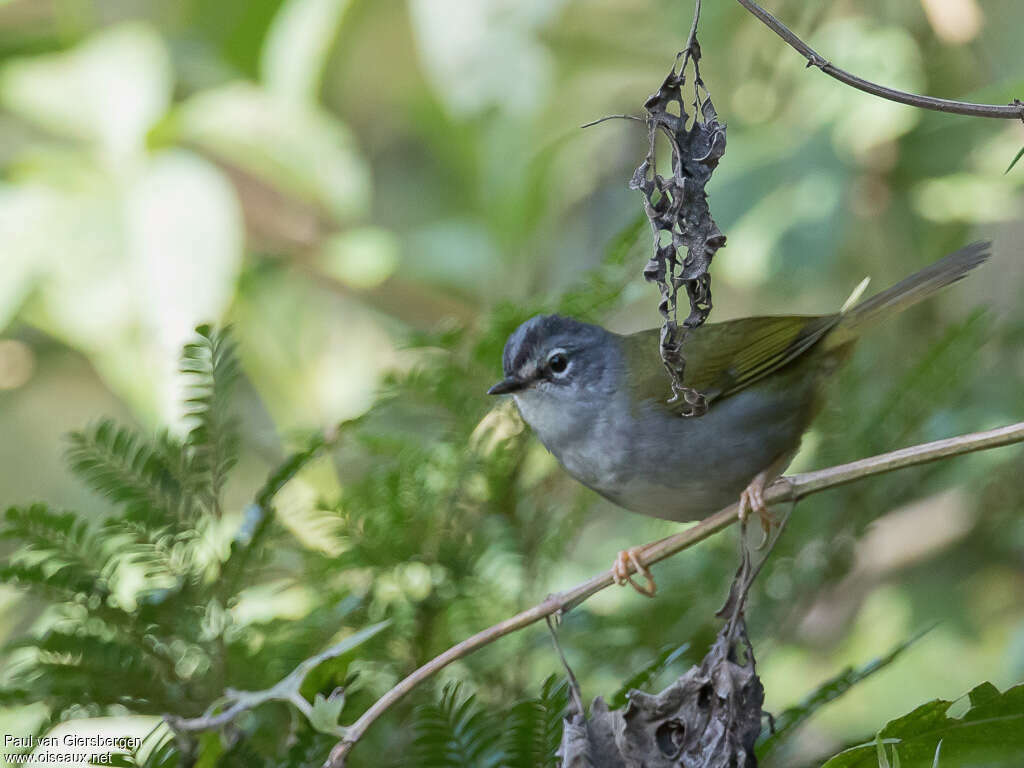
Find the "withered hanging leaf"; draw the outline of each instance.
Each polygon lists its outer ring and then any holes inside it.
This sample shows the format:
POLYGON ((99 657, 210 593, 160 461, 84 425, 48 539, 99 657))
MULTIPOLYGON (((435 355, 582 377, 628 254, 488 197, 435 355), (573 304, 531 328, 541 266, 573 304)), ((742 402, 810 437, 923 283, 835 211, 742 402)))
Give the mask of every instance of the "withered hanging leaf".
POLYGON ((731 586, 728 599, 718 615, 728 618, 706 657, 656 696, 632 690, 625 708, 612 711, 600 696, 591 705, 591 717, 587 719, 577 698, 570 702, 569 712, 564 722, 562 743, 558 753, 564 768, 753 768, 757 767, 754 745, 760 733, 764 690, 756 671, 753 650, 746 633, 744 610, 749 589, 764 561, 754 567, 744 545, 740 564, 731 586))
POLYGON ((709 93, 699 74, 700 47, 692 37, 691 42, 677 57, 678 73, 675 64, 661 86, 644 104, 649 137, 648 153, 633 174, 629 187, 643 192, 645 210, 654 234, 654 255, 644 268, 644 279, 658 284, 661 294, 659 310, 664 319, 661 336, 661 356, 671 378, 672 402, 682 397, 690 407, 682 411, 685 416, 700 416, 708 409, 702 394, 682 385, 685 362, 681 349, 687 330, 702 325, 712 309, 710 263, 717 250, 725 245, 726 239, 710 214, 705 187, 726 149, 726 126, 720 122, 709 93), (667 137, 671 150, 671 176, 665 177, 658 173, 656 165, 656 139, 659 132, 667 137), (687 112, 683 94, 687 63, 692 63, 694 79, 693 119, 687 112), (690 312, 681 327, 678 321, 677 296, 682 287, 689 298, 690 312))
POLYGON ((723 627, 715 644, 700 665, 693 667, 656 696, 633 690, 625 708, 611 711, 600 696, 593 701, 590 720, 573 704, 564 724, 563 739, 559 752, 564 768, 695 768, 751 768, 756 765, 754 744, 760 732, 764 690, 756 673, 754 660, 741 618, 740 623, 723 627), (742 645, 744 659, 740 659, 735 651, 742 645), (730 626, 737 633, 730 637, 730 626))
MULTIPOLYGON (((760 733, 764 690, 756 672, 753 650, 746 633, 744 612, 748 591, 764 560, 754 568, 746 545, 726 603, 718 615, 728 619, 705 658, 657 695, 630 690, 625 708, 612 710, 600 696, 594 700, 588 720, 578 690, 571 700, 558 755, 566 768, 756 768, 754 745, 760 733)), ((644 193, 644 208, 654 234, 654 255, 644 269, 645 279, 658 284, 661 294, 659 310, 664 319, 661 336, 661 357, 670 375, 674 401, 682 397, 689 406, 683 415, 699 416, 708 410, 702 394, 683 385, 685 362, 681 350, 687 331, 703 323, 711 311, 711 280, 708 270, 713 256, 727 241, 710 214, 705 187, 725 150, 726 129, 719 119, 699 72, 700 51, 695 35, 700 6, 698 1, 689 42, 659 89, 644 104, 649 137, 648 153, 631 178, 630 187, 644 193), (667 178, 656 171, 656 139, 661 131, 671 146, 671 175, 667 178), (683 96, 686 67, 693 63, 694 117, 689 118, 683 96), (677 296, 682 287, 690 301, 690 312, 683 324, 678 323, 677 296)))

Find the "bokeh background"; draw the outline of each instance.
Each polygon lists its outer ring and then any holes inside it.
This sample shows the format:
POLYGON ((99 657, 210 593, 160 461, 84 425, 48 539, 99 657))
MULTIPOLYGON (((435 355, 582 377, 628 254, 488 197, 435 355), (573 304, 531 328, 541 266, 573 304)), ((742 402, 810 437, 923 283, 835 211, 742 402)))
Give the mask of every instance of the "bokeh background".
MULTIPOLYGON (((336 451, 291 482, 278 509, 278 559, 232 616, 240 631, 277 619, 300 620, 344 592, 358 607, 332 633, 390 617, 393 625, 353 662, 360 688, 341 715, 344 723, 412 667, 465 636, 608 566, 618 549, 673 531, 672 525, 627 514, 572 484, 507 411, 476 429, 493 404, 483 391, 500 373, 501 335, 534 309, 569 306, 621 332, 657 325, 656 291, 639 276, 650 246, 628 178, 645 150, 643 127, 621 120, 579 129, 601 115, 637 111, 664 76, 690 25, 690 3, 665 0, 4 0, 0 19, 0 506, 41 501, 100 520, 110 504, 66 471, 63 435, 107 414, 150 433, 183 430, 178 350, 199 322, 231 323, 244 370, 242 459, 231 482, 225 528, 230 528, 265 474, 301 437, 379 408, 381 393, 422 390, 428 406, 388 421, 372 450, 336 451), (493 494, 501 480, 458 469, 497 417, 521 457, 504 499, 493 494), (370 482, 362 458, 382 452, 433 496, 370 482)), ((860 94, 818 73, 734 2, 706 2, 701 25, 702 73, 728 130, 728 151, 709 188, 713 213, 729 242, 713 264, 715 320, 760 313, 833 311, 866 274, 881 288, 972 239, 992 238, 996 258, 971 279, 872 333, 835 385, 831 405, 808 436, 794 468, 808 468, 1018 420, 1024 412, 1024 163, 1003 173, 1024 144, 1024 124, 921 112, 860 94)), ((802 728, 780 764, 811 764, 932 697, 955 698, 985 679, 1003 688, 1024 678, 1024 454, 1004 449, 873 480, 800 503, 784 542, 762 576, 749 619, 770 709, 778 712, 848 664, 864 664, 928 625, 938 625, 892 665, 824 710, 802 728)), ((1024 96, 1024 6, 1013 0, 775 0, 771 9, 828 58, 863 77, 910 91, 995 104, 1024 96)), ((666 647, 691 644, 654 688, 702 657, 733 567, 736 541, 728 532, 656 569, 662 592, 651 602, 628 590, 607 590, 565 619, 560 639, 588 697, 608 693, 666 647)), ((487 706, 532 694, 560 664, 539 626, 506 639, 447 669, 439 683, 460 679, 487 706)), ((55 611, 13 586, 0 586, 0 642, 14 643, 51 627, 55 611)), ((413 707, 437 697, 429 685, 375 726, 363 759, 403 754, 413 707)), ((41 697, 0 710, 0 732, 30 732, 48 717, 41 697)), ((83 713, 135 717, 118 708, 83 713)))

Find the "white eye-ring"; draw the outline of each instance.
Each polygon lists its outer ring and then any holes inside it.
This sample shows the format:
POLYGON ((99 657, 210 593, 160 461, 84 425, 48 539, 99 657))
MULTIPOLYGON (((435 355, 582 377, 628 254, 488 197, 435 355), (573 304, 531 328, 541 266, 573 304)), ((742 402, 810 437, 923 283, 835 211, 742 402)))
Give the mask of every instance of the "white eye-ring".
POLYGON ((554 376, 561 377, 566 374, 570 366, 570 361, 566 352, 562 349, 555 349, 549 355, 547 359, 547 368, 554 376))

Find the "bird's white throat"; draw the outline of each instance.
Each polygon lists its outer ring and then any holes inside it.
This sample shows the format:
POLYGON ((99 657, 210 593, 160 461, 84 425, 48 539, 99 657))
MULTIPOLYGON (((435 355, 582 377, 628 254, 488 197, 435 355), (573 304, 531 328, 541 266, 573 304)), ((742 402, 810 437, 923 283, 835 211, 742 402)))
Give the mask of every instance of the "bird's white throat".
POLYGON ((628 447, 631 439, 623 432, 629 426, 628 405, 624 397, 616 395, 599 404, 596 398, 580 397, 573 389, 550 387, 546 388, 531 388, 515 394, 514 398, 521 414, 545 446, 563 465, 570 474, 586 485, 602 492, 619 485, 629 464, 628 447))

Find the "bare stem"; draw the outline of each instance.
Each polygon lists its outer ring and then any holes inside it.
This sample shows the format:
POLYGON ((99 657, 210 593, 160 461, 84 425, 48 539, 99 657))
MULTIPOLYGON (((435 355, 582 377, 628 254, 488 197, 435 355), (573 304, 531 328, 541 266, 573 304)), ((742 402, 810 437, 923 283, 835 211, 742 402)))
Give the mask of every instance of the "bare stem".
MULTIPOLYGON (((325 661, 342 655, 386 628, 390 622, 386 621, 368 627, 347 637, 324 651, 303 661, 291 672, 270 688, 259 691, 243 691, 228 689, 222 701, 214 704, 200 717, 188 719, 170 715, 165 715, 165 720, 172 729, 179 734, 216 729, 227 725, 244 712, 271 701, 289 702, 307 717, 312 716, 312 708, 299 691, 308 673, 325 661)), ((339 725, 336 735, 341 736, 346 732, 339 725)), ((344 694, 340 689, 331 696, 344 694)))
POLYGON ((779 20, 752 0, 736 0, 744 7, 808 60, 807 67, 814 66, 830 76, 861 91, 892 101, 929 110, 979 117, 1024 120, 1024 103, 1017 99, 1007 106, 962 102, 908 93, 870 82, 835 66, 809 46, 779 20))
POLYGON ((586 128, 614 119, 623 119, 635 121, 644 122, 644 118, 638 116, 626 114, 614 114, 605 116, 581 125, 580 128, 586 128))
MULTIPOLYGON (((550 596, 537 605, 478 633, 452 647, 414 671, 373 704, 346 732, 345 738, 334 747, 323 768, 343 768, 347 754, 371 725, 399 700, 420 684, 451 663, 505 636, 550 616, 563 614, 614 583, 612 572, 607 570, 570 589, 550 596)), ((809 495, 862 478, 971 452, 1024 442, 1024 422, 915 446, 821 470, 793 475, 776 481, 765 493, 767 503, 795 502, 809 495)), ((656 563, 694 545, 735 522, 738 515, 738 505, 734 504, 717 512, 691 528, 644 546, 640 556, 645 565, 656 563)))
POLYGON ((693 53, 694 46, 697 41, 697 33, 701 10, 701 0, 695 0, 695 7, 691 26, 686 44, 685 51, 691 54, 693 53))

